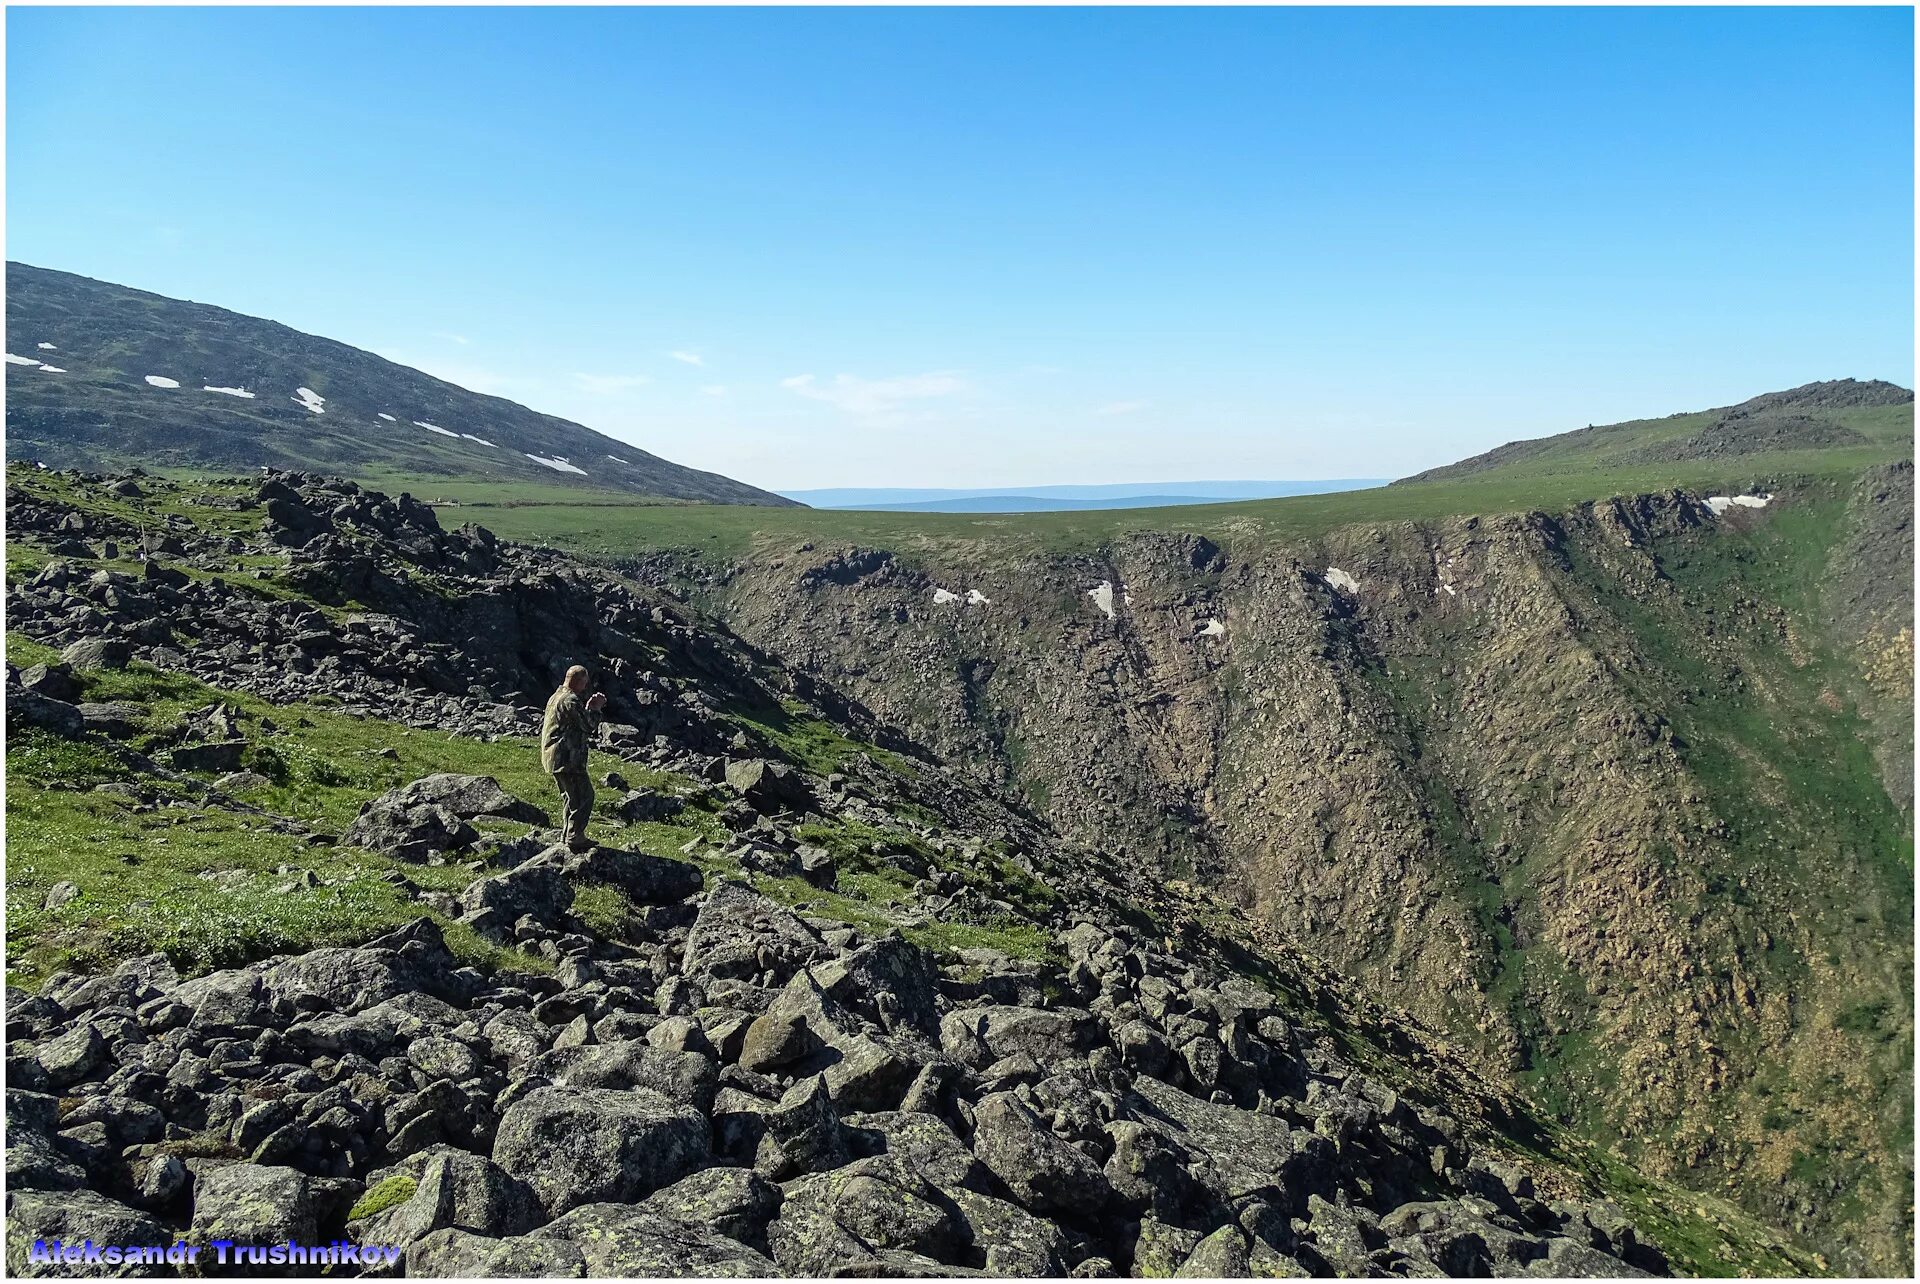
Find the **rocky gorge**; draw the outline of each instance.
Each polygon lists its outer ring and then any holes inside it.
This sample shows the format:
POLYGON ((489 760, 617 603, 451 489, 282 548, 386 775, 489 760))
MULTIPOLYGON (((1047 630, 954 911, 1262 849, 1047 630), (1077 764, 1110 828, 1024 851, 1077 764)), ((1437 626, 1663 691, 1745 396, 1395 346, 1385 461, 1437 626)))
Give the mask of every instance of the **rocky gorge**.
MULTIPOLYGON (((1401 1007, 1410 992, 1331 968, 1205 885, 1231 853, 1177 832, 1149 840, 1131 797, 1063 783, 1043 801, 941 760, 942 729, 859 678, 746 641, 690 604, 610 571, 441 524, 426 506, 303 473, 197 482, 9 469, 7 1262, 19 1274, 68 1273, 31 1259, 35 1241, 388 1244, 406 1275, 1580 1276, 1813 1269, 1811 1255, 1715 1198, 1677 1189, 1568 1134, 1401 1007), (603 792, 589 853, 557 848, 527 737, 544 693, 570 662, 592 665, 613 698, 592 767, 603 792)), ((1189 607, 1296 650, 1350 646, 1357 612, 1318 581, 1296 575, 1288 600, 1320 623, 1291 635, 1219 597, 1189 607)), ((1218 550, 1167 544, 1110 572, 1140 600, 1177 576, 1217 573, 1218 550)), ((879 580, 930 597, 887 559, 854 554, 813 576, 843 591, 879 580)), ((1115 684, 1149 651, 1115 616, 1102 638, 1115 684)), ((1397 747, 1359 736, 1349 755, 1315 747, 1315 762, 1384 761, 1397 747)), ((1438 931, 1452 912, 1438 893, 1407 930, 1438 931)), ((1381 790, 1387 862, 1395 817, 1416 809, 1381 790)), ((1357 904, 1348 931, 1377 938, 1376 906, 1357 904)), ((1356 691, 1321 677, 1317 697, 1336 709, 1356 691)), ((1378 938, 1367 947, 1446 977, 1378 938)), ((1211 754, 1194 731, 1164 751, 1211 754)))
POLYGON ((1678 489, 1545 511, 1347 525, 1298 538, 1146 530, 1089 550, 1005 552, 987 537, 932 546, 775 545, 724 565, 654 553, 628 567, 709 607, 743 636, 995 788, 1011 789, 1061 834, 1121 853, 1142 877, 1187 879, 1215 889, 1310 952, 1458 1039, 1490 1074, 1522 1086, 1547 1112, 1655 1170, 1722 1193, 1803 1234, 1838 1237, 1852 1269, 1904 1269, 1911 1256, 1912 463, 1899 462, 1844 480, 1760 476, 1732 497, 1678 489))

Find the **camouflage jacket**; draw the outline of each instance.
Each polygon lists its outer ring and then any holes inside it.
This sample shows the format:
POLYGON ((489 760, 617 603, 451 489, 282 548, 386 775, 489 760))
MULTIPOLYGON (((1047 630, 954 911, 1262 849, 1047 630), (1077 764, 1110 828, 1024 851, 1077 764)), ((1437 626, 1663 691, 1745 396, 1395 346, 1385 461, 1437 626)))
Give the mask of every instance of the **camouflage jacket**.
POLYGON ((549 700, 545 708, 540 740, 543 769, 551 773, 569 770, 585 770, 590 736, 599 723, 598 715, 587 710, 586 697, 562 685, 549 700))

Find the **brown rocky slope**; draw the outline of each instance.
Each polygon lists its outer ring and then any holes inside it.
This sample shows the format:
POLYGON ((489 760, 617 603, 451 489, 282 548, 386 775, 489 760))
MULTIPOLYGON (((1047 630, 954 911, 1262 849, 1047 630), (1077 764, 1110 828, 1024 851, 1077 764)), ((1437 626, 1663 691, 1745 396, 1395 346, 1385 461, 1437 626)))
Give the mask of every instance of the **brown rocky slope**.
POLYGON ((767 550, 706 587, 735 630, 984 778, 1015 784, 1053 826, 1143 865, 1142 871, 1220 885, 1260 917, 1463 1041, 1569 1122, 1640 1161, 1716 1190, 1827 1244, 1841 1269, 1904 1269, 1911 1260, 1911 740, 1911 464, 1891 464, 1859 481, 1784 484, 1763 507, 1728 504, 1682 490, 1531 514, 1347 527, 1293 542, 1129 534, 1096 553, 997 557, 810 545, 767 550))

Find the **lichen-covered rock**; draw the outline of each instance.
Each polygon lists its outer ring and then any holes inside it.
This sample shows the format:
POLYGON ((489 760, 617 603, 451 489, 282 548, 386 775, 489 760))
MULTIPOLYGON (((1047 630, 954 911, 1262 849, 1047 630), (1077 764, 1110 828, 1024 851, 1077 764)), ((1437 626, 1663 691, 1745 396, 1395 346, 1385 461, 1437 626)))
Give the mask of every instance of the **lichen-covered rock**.
POLYGON ((785 1197, 780 1189, 751 1169, 734 1166, 721 1166, 698 1171, 648 1196, 641 1206, 678 1222, 705 1226, 764 1253, 768 1251, 765 1229, 779 1211, 785 1197))
POLYGON ((6 1258, 8 1274, 16 1277, 85 1278, 127 1277, 167 1273, 142 1264, 35 1263, 30 1260, 35 1243, 127 1247, 172 1246, 177 1235, 150 1216, 90 1190, 10 1190, 6 1224, 6 1258))
POLYGON ((292 1168, 251 1163, 237 1163, 202 1170, 195 1176, 191 1241, 203 1245, 222 1238, 241 1245, 270 1245, 295 1240, 312 1243, 316 1233, 316 1209, 309 1176, 292 1168))
POLYGON ((708 1120, 698 1112, 647 1089, 628 1090, 539 1088, 511 1105, 500 1122, 491 1157, 499 1166, 528 1185, 550 1215, 586 1204, 608 1201, 635 1201, 680 1178, 708 1159, 708 1120))
POLYGON ((1058 1212, 1080 1217, 1097 1215, 1109 1200, 1110 1188, 1099 1166, 1075 1147, 1057 1138, 1012 1093, 998 1093, 982 1098, 974 1108, 974 1152, 1026 1208, 1039 1212, 1058 1212))

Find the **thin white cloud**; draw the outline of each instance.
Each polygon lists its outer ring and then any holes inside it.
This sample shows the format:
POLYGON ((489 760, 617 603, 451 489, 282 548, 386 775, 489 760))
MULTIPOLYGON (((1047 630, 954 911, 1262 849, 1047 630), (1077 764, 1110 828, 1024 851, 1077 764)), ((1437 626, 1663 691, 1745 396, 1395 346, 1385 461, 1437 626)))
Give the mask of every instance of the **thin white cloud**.
POLYGON ((431 337, 453 343, 462 346, 470 345, 470 339, 466 336, 460 334, 448 332, 433 332, 431 337))
POLYGON ((1116 401, 1098 407, 1094 413, 1101 416, 1116 416, 1134 413, 1145 408, 1148 403, 1144 401, 1116 401))
POLYGON ((850 415, 867 418, 885 418, 895 415, 911 402, 954 396, 969 391, 969 383, 956 372, 943 371, 876 379, 867 379, 847 374, 836 375, 831 382, 821 383, 810 373, 783 379, 780 385, 804 397, 827 403, 850 415))
POLYGON ((538 389, 542 381, 519 372, 511 372, 449 360, 437 355, 423 354, 387 353, 388 357, 400 364, 411 367, 474 392, 490 395, 501 395, 510 391, 526 394, 538 389))
POLYGON ((675 360, 692 366, 703 366, 705 361, 699 353, 687 350, 675 350, 670 355, 675 360))
POLYGON ((650 376, 639 374, 625 374, 605 375, 576 372, 570 376, 581 389, 595 395, 610 396, 649 384, 651 380, 650 376))
POLYGON ((723 385, 706 385, 701 387, 700 391, 708 396, 717 397, 725 397, 728 393, 727 387, 723 385))

